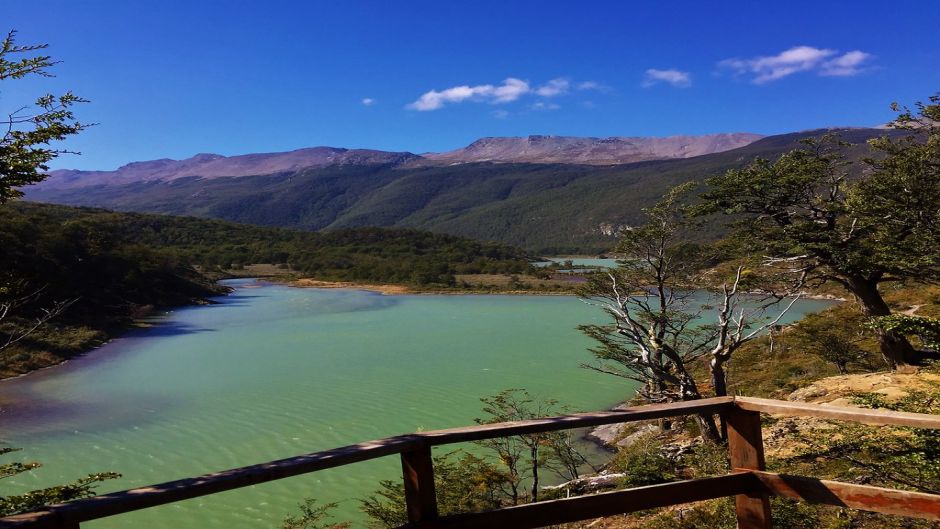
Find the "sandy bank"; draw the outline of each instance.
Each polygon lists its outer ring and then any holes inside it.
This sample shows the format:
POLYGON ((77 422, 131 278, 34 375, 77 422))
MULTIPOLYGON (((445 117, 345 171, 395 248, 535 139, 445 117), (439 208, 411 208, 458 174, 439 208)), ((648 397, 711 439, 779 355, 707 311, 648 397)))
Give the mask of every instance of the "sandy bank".
POLYGON ((291 286, 303 288, 343 288, 363 290, 377 292, 386 295, 397 295, 413 293, 413 291, 407 287, 402 285, 380 284, 370 284, 351 282, 328 281, 304 278, 292 281, 288 283, 291 286))

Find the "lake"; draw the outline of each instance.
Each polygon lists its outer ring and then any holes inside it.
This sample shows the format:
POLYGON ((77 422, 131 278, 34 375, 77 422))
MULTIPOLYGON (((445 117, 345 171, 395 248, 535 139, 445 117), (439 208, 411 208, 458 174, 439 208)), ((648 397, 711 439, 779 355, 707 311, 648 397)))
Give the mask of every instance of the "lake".
MULTIPOLYGON (((236 290, 216 305, 182 308, 156 318, 152 327, 134 331, 82 357, 56 367, 0 383, 0 401, 6 404, 0 416, 0 437, 5 444, 25 448, 3 460, 40 460, 45 466, 35 471, 0 481, 0 495, 56 484, 98 471, 121 471, 123 479, 103 483, 98 492, 118 490, 266 461, 412 431, 466 425, 479 415, 479 398, 507 388, 526 388, 536 396, 557 399, 578 410, 605 409, 632 395, 629 382, 577 367, 591 358, 586 349, 590 344, 574 327, 600 318, 597 310, 567 296, 386 295, 354 290, 299 289, 240 280, 229 282, 236 290)), ((379 479, 400 479, 400 462, 393 457, 188 501, 90 523, 89 527, 273 527, 305 497, 340 502, 339 517, 361 521, 355 499, 375 490, 379 479)), ((831 304, 823 301, 801 300, 789 321, 831 304)))
POLYGON ((531 263, 535 266, 542 267, 550 266, 552 264, 562 264, 571 261, 573 267, 592 267, 613 268, 618 266, 617 259, 605 258, 577 258, 555 257, 546 257, 547 261, 542 261, 531 263))

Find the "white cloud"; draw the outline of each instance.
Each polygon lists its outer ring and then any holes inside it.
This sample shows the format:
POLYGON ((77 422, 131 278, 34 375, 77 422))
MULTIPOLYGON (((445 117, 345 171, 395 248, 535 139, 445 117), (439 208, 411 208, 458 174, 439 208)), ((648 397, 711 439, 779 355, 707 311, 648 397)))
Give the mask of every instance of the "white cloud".
POLYGON ((492 103, 505 103, 514 101, 531 90, 528 82, 515 78, 507 78, 501 85, 495 86, 490 84, 473 86, 462 85, 440 91, 432 90, 424 94, 417 100, 409 104, 407 108, 420 111, 428 111, 440 109, 447 103, 457 103, 471 99, 485 101, 492 103))
POLYGON ((368 98, 364 98, 361 100, 361 104, 365 106, 371 106, 377 103, 376 99, 366 97, 368 98))
POLYGON ((496 110, 491 113, 494 118, 499 119, 505 119, 509 116, 509 112, 505 110, 496 110))
POLYGON ((832 76, 849 76, 861 73, 861 64, 870 59, 871 55, 857 50, 838 55, 839 51, 832 49, 823 49, 807 46, 796 46, 773 56, 760 56, 748 59, 733 58, 720 61, 718 66, 733 71, 735 75, 749 74, 753 76, 751 81, 755 84, 762 84, 780 79, 799 72, 816 71, 819 75, 832 76))
POLYGON ((502 103, 511 102, 516 100, 523 95, 529 92, 530 88, 528 82, 513 78, 508 78, 503 81, 503 85, 495 87, 491 93, 495 103, 502 103))
POLYGON ((691 77, 689 73, 674 69, 661 70, 653 68, 646 70, 642 86, 649 87, 662 83, 667 83, 673 86, 682 88, 691 86, 691 77))
POLYGON ((556 110, 561 108, 560 105, 553 103, 548 103, 540 101, 531 105, 531 108, 535 110, 556 110))
POLYGON ((536 94, 545 97, 552 97, 564 94, 568 92, 570 85, 569 79, 561 78, 557 78, 549 81, 544 85, 536 89, 536 94))
POLYGON ((854 50, 826 62, 821 66, 820 75, 827 76, 855 76, 863 71, 862 65, 873 57, 872 55, 858 50, 854 50))
MULTIPOLYGON (((492 104, 504 104, 514 102, 524 97, 549 99, 569 95, 572 90, 585 90, 608 91, 609 87, 595 81, 575 82, 568 78, 560 77, 549 80, 543 84, 532 86, 528 81, 513 77, 508 77, 500 84, 464 85, 456 86, 441 90, 431 90, 423 94, 416 100, 406 105, 407 109, 419 111, 434 111, 449 105, 467 101, 492 104)), ((541 104, 535 103, 529 105, 530 108, 536 109, 553 110, 561 107, 543 101, 541 104)), ((507 116, 493 112, 494 117, 503 118, 507 116)), ((687 72, 682 74, 688 76, 687 72)))

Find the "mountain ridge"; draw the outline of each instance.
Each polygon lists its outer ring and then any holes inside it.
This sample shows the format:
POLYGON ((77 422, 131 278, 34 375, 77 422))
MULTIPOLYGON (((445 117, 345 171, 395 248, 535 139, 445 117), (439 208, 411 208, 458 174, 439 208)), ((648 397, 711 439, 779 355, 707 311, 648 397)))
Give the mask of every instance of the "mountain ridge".
POLYGON ((685 158, 730 150, 747 145, 764 137, 754 133, 719 133, 702 135, 679 135, 663 137, 592 137, 532 135, 524 137, 486 137, 478 139, 466 147, 443 153, 429 153, 422 155, 425 159, 438 162, 459 163, 491 162, 500 163, 571 163, 591 165, 616 165, 658 159, 685 158))
POLYGON ((254 153, 231 156, 203 153, 181 160, 165 158, 154 160, 130 162, 113 171, 60 170, 48 172, 50 178, 36 185, 37 189, 86 187, 93 185, 118 185, 139 182, 161 181, 166 182, 188 177, 212 178, 253 176, 297 171, 309 168, 333 165, 398 165, 421 157, 412 153, 383 151, 368 149, 351 149, 331 147, 310 147, 290 151, 267 153, 254 153))
POLYGON ((104 185, 120 185, 138 182, 172 181, 188 177, 212 178, 255 176, 298 171, 309 168, 336 165, 413 166, 444 164, 448 165, 485 162, 500 163, 557 163, 595 165, 614 165, 660 159, 683 158, 726 151, 746 145, 763 137, 752 133, 719 133, 695 136, 685 135, 662 137, 610 137, 606 138, 538 135, 523 137, 490 137, 478 139, 466 147, 448 152, 417 154, 401 152, 319 146, 282 152, 256 153, 228 156, 210 153, 200 153, 182 160, 162 159, 130 162, 113 171, 63 170, 51 171, 47 180, 37 185, 36 189, 65 189, 104 185))
MULTIPOLYGON (((621 165, 506 163, 426 164, 422 159, 397 165, 326 165, 289 172, 248 177, 180 178, 170 181, 155 180, 114 185, 91 185, 80 189, 25 187, 27 200, 128 211, 215 218, 245 223, 323 231, 363 226, 412 228, 511 244, 544 255, 609 251, 620 229, 644 222, 643 209, 658 200, 670 187, 690 181, 700 182, 730 169, 742 167, 758 157, 772 159, 799 146, 802 139, 836 132, 852 146, 845 147, 845 155, 855 159, 869 154, 866 142, 871 138, 904 133, 879 129, 821 129, 771 136, 736 149, 695 157, 645 161, 621 165)), ((718 237, 724 228, 717 222, 707 226, 718 237)))

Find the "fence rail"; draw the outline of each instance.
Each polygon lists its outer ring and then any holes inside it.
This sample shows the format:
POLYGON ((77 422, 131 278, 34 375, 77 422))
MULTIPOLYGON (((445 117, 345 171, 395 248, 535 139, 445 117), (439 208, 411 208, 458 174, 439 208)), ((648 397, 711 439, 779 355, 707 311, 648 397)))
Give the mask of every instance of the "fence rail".
POLYGON ((0 528, 75 529, 83 522, 396 454, 401 458, 409 528, 434 529, 469 528, 532 528, 734 495, 739 529, 766 529, 771 527, 769 497, 773 495, 810 502, 940 521, 940 496, 899 490, 770 473, 765 468, 759 413, 816 417, 878 425, 890 425, 940 429, 940 417, 932 415, 860 409, 741 397, 721 397, 693 401, 633 407, 623 410, 587 413, 407 434, 294 457, 50 506, 43 510, 0 519, 0 528), (732 474, 502 508, 484 512, 440 516, 437 510, 431 447, 494 438, 697 414, 721 415, 728 427, 728 443, 732 474))

